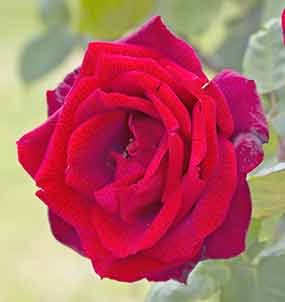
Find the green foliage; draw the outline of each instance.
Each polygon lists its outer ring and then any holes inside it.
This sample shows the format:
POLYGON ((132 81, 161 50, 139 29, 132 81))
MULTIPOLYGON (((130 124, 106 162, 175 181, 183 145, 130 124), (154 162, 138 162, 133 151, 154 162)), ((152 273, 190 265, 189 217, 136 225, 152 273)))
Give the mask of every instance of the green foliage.
POLYGON ((227 301, 236 302, 244 301, 257 302, 283 302, 285 294, 284 279, 284 271, 285 259, 284 255, 279 257, 272 258, 267 258, 255 265, 249 262, 241 260, 230 266, 232 274, 230 280, 222 286, 221 295, 221 302, 229 302, 227 301))
POLYGON ((149 302, 186 302, 195 301, 199 299, 200 295, 203 295, 204 291, 208 292, 210 290, 211 291, 214 281, 206 276, 209 280, 201 279, 199 275, 199 277, 191 282, 191 286, 186 286, 180 283, 175 281, 161 282, 154 284, 150 291, 146 301, 149 302))
POLYGON ((67 30, 63 28, 61 29, 50 31, 39 36, 35 38, 26 45, 22 52, 20 60, 20 75, 22 80, 26 83, 30 83, 41 78, 56 67, 63 62, 67 55, 69 55, 78 42, 77 38, 67 30))
POLYGON ((187 285, 182 284, 176 281, 160 282, 153 285, 149 294, 147 298, 146 302, 191 302, 203 300, 211 297, 218 291, 220 286, 226 282, 230 277, 230 272, 227 266, 223 265, 223 262, 216 261, 212 261, 208 260, 199 264, 188 277, 187 285))
POLYGON ((280 256, 284 254, 285 254, 285 215, 282 215, 278 222, 275 225, 275 226, 272 231, 272 241, 269 241, 265 248, 264 248, 256 258, 255 261, 257 263, 262 259, 266 257, 275 256, 280 256))
POLYGON ((252 36, 249 42, 249 45, 244 58, 244 71, 246 76, 256 81, 258 90, 262 94, 271 92, 271 91, 279 89, 285 85, 285 49, 283 44, 281 24, 279 19, 271 19, 265 26, 265 27, 252 36))
POLYGON ((263 24, 267 22, 269 20, 273 18, 280 18, 282 11, 283 10, 285 6, 284 4, 284 0, 265 0, 264 7, 263 15, 262 18, 262 22, 263 24))
POLYGON ((285 211, 285 170, 281 170, 283 171, 276 172, 263 176, 257 176, 253 177, 249 180, 252 195, 254 212, 253 213, 255 217, 259 218, 271 216, 280 212, 285 211))
POLYGON ((242 60, 248 44, 248 40, 251 34, 255 32, 259 27, 261 17, 262 7, 262 2, 258 2, 258 4, 256 5, 247 12, 245 16, 243 16, 234 22, 228 23, 228 32, 227 37, 225 40, 216 52, 215 56, 219 63, 222 68, 231 68, 238 71, 241 71, 242 60))
POLYGON ((80 31, 93 35, 96 39, 116 39, 129 30, 137 25, 149 15, 153 7, 153 0, 136 1, 132 0, 107 0, 103 1, 83 0, 79 0, 79 27, 80 31))
POLYGON ((272 118, 272 124, 275 129, 279 135, 284 136, 285 136, 285 111, 281 111, 283 112, 280 112, 275 116, 272 118))
POLYGON ((157 13, 163 16, 168 24, 178 33, 186 37, 191 38, 192 35, 200 34, 208 30, 211 25, 215 20, 217 16, 217 13, 221 8, 223 1, 219 0, 204 1, 190 0, 184 1, 186 0, 158 0, 158 6, 157 13))
POLYGON ((71 17, 69 9, 65 1, 66 0, 40 0, 40 7, 39 5, 40 15, 43 23, 49 28, 59 28, 59 27, 68 25, 71 17))

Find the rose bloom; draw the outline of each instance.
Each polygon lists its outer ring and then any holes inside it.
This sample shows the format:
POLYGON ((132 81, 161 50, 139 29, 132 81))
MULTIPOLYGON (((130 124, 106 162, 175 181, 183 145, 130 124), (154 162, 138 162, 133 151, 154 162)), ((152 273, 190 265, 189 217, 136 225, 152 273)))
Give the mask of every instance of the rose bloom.
POLYGON ((55 90, 47 92, 48 118, 43 124, 25 135, 18 142, 18 154, 20 163, 34 179, 39 189, 36 195, 47 205, 50 227, 56 239, 90 259, 96 272, 102 277, 131 282, 144 278, 151 280, 167 280, 171 278, 184 282, 196 263, 204 259, 228 258, 240 254, 245 248, 245 239, 251 215, 251 199, 245 176, 263 160, 262 144, 268 141, 268 128, 254 82, 230 70, 223 71, 210 81, 204 73, 198 58, 193 48, 170 32, 159 17, 154 17, 136 32, 127 37, 113 43, 93 42, 89 44, 80 68, 69 74, 55 90))

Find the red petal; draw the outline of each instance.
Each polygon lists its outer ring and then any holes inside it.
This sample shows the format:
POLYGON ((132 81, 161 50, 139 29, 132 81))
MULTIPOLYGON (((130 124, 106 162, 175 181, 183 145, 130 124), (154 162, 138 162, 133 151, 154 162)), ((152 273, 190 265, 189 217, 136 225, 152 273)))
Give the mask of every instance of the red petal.
POLYGON ((48 116, 52 115, 55 112, 61 107, 65 101, 66 96, 67 96, 78 77, 78 73, 79 73, 78 69, 75 69, 74 71, 70 73, 64 78, 63 82, 61 82, 55 90, 48 90, 46 96, 47 96, 48 116))
POLYGON ((96 71, 95 75, 99 78, 100 86, 104 91, 111 87, 112 81, 122 74, 127 72, 134 71, 138 71, 146 73, 152 76, 157 79, 162 81, 170 85, 175 85, 174 81, 169 73, 161 66, 154 60, 150 58, 138 58, 126 56, 112 55, 108 55, 104 54, 99 57, 97 64, 96 71))
POLYGON ((141 241, 147 226, 145 221, 141 221, 136 223, 130 224, 124 222, 118 217, 111 215, 102 208, 94 204, 93 206, 92 213, 93 217, 92 221, 97 233, 100 240, 105 248, 117 257, 123 258, 129 256, 138 252, 138 246, 140 241, 141 241))
POLYGON ((48 118, 48 120, 38 127, 26 134, 19 140, 17 141, 18 153, 18 157, 19 161, 27 172, 33 177, 35 176, 45 156, 51 137, 53 133, 59 116, 59 112, 55 113, 55 114, 48 118))
POLYGON ((151 281, 166 281, 170 279, 175 279, 180 281, 185 282, 189 272, 194 267, 198 260, 197 258, 189 259, 187 264, 175 263, 165 263, 157 259, 152 258, 142 253, 137 254, 123 259, 115 259, 111 257, 103 259, 96 259, 96 252, 95 250, 94 258, 92 260, 93 266, 95 270, 102 278, 107 277, 118 281, 133 282, 145 278, 151 281))
POLYGON ((80 71, 81 75, 88 76, 94 75, 97 70, 97 65, 98 59, 103 53, 111 55, 111 54, 116 55, 127 56, 132 57, 143 58, 143 57, 156 59, 160 57, 160 54, 156 53, 156 52, 146 48, 134 45, 129 45, 122 43, 115 42, 111 43, 105 42, 90 42, 88 46, 80 71))
POLYGON ((214 81, 219 87, 225 96, 230 108, 234 122, 234 136, 242 132, 245 133, 250 132, 254 134, 263 142, 267 142, 269 136, 268 127, 260 99, 257 94, 255 82, 247 79, 241 75, 231 70, 225 70, 215 77, 214 81))
MULTIPOLYGON (((215 102, 212 98, 207 96, 204 96, 200 99, 201 103, 201 107, 205 117, 206 137, 206 155, 204 159, 201 164, 201 172, 202 178, 206 179, 210 177, 214 171, 218 162, 218 141, 216 115, 216 106, 215 102)), ((194 148, 192 152, 195 152, 194 148)))
POLYGON ((90 200, 87 199, 70 188, 65 185, 65 183, 58 179, 53 179, 55 180, 45 183, 45 188, 38 191, 36 194, 50 209, 59 216, 67 223, 71 225, 78 230, 83 229, 91 229, 92 227, 90 218, 91 208, 90 200))
POLYGON ((237 160, 240 173, 248 173, 251 171, 261 163, 264 157, 264 155, 261 141, 259 140, 257 136, 251 133, 242 133, 238 135, 233 140, 237 156, 237 160))
POLYGON ((209 258, 228 258, 233 257, 238 255, 245 250, 245 244, 246 236, 250 221, 251 215, 251 201, 249 189, 246 180, 241 176, 236 192, 232 199, 230 208, 228 212, 225 220, 221 226, 213 233, 207 238, 205 242, 206 252, 205 256, 209 258))
POLYGON ((183 201, 182 206, 176 218, 176 222, 180 222, 185 216, 192 208, 200 196, 204 187, 206 182, 201 177, 200 164, 203 160, 205 158, 207 149, 206 136, 205 118, 204 113, 201 109, 201 105, 200 102, 197 102, 194 107, 192 114, 192 141, 191 154, 188 168, 186 173, 183 178, 182 184, 183 194, 183 201))
POLYGON ((183 151, 183 144, 177 139, 179 139, 177 135, 172 135, 169 141, 170 149, 170 162, 169 166, 171 167, 168 172, 169 176, 166 188, 166 194, 163 207, 152 222, 141 220, 136 223, 128 224, 113 216, 112 217, 100 208, 94 205, 93 214, 93 222, 99 237, 105 247, 115 255, 122 258, 134 254, 155 244, 167 231, 173 222, 181 203, 180 175, 182 173, 183 151))
MULTIPOLYGON (((179 124, 183 133, 187 138, 191 138, 191 128, 190 115, 188 111, 185 107, 184 105, 171 88, 167 85, 163 83, 162 83, 156 91, 155 96, 153 100, 154 101, 158 98, 170 111, 174 116, 179 124)), ((150 93, 149 96, 152 100, 152 95, 150 93)))
POLYGON ((169 231, 153 248, 147 251, 148 255, 159 258, 163 261, 169 262, 181 259, 188 259, 195 256, 202 246, 203 240, 220 226, 225 219, 232 198, 236 188, 236 177, 237 173, 236 168, 235 152, 232 144, 223 138, 220 138, 219 145, 220 158, 218 167, 214 176, 209 180, 208 185, 202 196, 191 213, 184 221, 174 228, 169 231))
POLYGON ((164 181, 165 169, 161 168, 153 177, 146 179, 143 178, 136 183, 128 187, 118 191, 118 195, 120 202, 120 215, 124 221, 131 222, 138 220, 140 216, 149 215, 151 217, 155 215, 159 206, 160 208, 161 206, 160 200, 161 202, 164 181))
POLYGON ((162 270, 165 265, 164 263, 159 261, 159 260, 148 257, 141 254, 137 254, 123 259, 116 259, 114 260, 110 259, 99 261, 94 260, 92 261, 95 271, 103 278, 105 277, 119 281, 128 282, 133 282, 141 279, 146 277, 147 275, 151 275, 152 272, 158 272, 162 270))
POLYGON ((156 150, 159 145, 165 131, 165 130, 161 122, 157 120, 151 118, 139 113, 134 113, 130 115, 129 122, 129 128, 133 134, 134 141, 127 146, 127 151, 130 156, 132 160, 136 161, 143 166, 147 166, 154 155, 156 150))
POLYGON ((63 101, 63 99, 59 98, 56 94, 56 90, 48 90, 46 93, 47 102, 48 110, 48 116, 50 116, 55 112, 61 107, 62 107, 63 101))
POLYGON ((189 165, 188 171, 193 167, 199 166, 201 162, 202 162, 206 155, 207 149, 207 143, 206 136, 207 138, 206 127, 205 112, 201 107, 201 103, 197 102, 194 107, 192 113, 192 128, 193 126, 192 135, 192 139, 191 143, 192 143, 190 160, 189 165))
POLYGON ((203 90, 214 99, 216 103, 217 119, 217 123, 220 128, 220 131, 226 136, 224 137, 229 137, 233 134, 234 128, 233 120, 231 112, 228 104, 222 92, 219 87, 214 81, 210 81, 203 90))
POLYGON ((53 212, 50 209, 48 212, 48 216, 51 229, 52 232, 54 236, 58 241, 67 246, 73 249, 82 255, 84 255, 84 253, 83 248, 82 248, 80 239, 74 227, 67 223, 61 218, 53 212))
POLYGON ((257 166, 263 160, 263 155, 262 144, 268 141, 269 136, 268 127, 260 99, 257 94, 254 81, 248 80, 237 73, 229 70, 226 70, 218 75, 214 80, 220 88, 228 101, 234 122, 234 130, 233 139, 235 144, 239 167, 240 172, 249 172, 257 166))
POLYGON ((114 93, 106 93, 99 89, 98 89, 88 97, 79 107, 76 113, 75 120, 78 125, 85 121, 97 113, 122 110, 127 111, 138 111, 157 119, 159 119, 159 116, 155 110, 152 104, 147 100, 143 98, 125 95, 126 94, 114 93))
POLYGON ((146 249, 154 245, 155 242, 157 241, 166 233, 173 223, 176 216, 181 205, 182 200, 181 179, 183 167, 184 151, 184 147, 183 142, 178 134, 172 133, 169 137, 169 159, 167 176, 166 183, 162 199, 163 205, 160 211, 147 230, 144 236, 143 240, 140 245, 140 249, 146 249))
POLYGON ((107 112, 96 116, 79 126, 72 134, 69 140, 67 154, 68 152, 66 175, 66 183, 80 192, 89 194, 89 196, 93 196, 93 192, 98 189, 109 183, 113 180, 115 173, 115 164, 111 156, 112 151, 122 153, 129 140, 129 132, 127 124, 127 114, 124 112, 107 112))
POLYGON ((150 98, 154 105, 154 106, 159 114, 162 121, 165 127, 169 132, 178 130, 179 128, 179 123, 178 121, 172 112, 156 95, 152 93, 148 93, 148 97, 150 98))
POLYGON ((91 78, 86 78, 78 81, 76 86, 72 89, 68 96, 64 107, 61 113, 53 135, 50 143, 50 147, 42 164, 41 167, 36 176, 37 185, 40 187, 43 187, 46 181, 52 180, 60 178, 63 180, 65 172, 66 167, 66 163, 67 149, 69 139, 74 127, 74 114, 79 104, 93 91, 97 88, 97 83, 95 79, 91 78))
POLYGON ((184 97, 183 100, 187 106, 191 108, 193 104, 196 100, 193 97, 199 98, 202 93, 203 93, 202 89, 204 85, 208 82, 207 78, 203 77, 201 78, 196 75, 198 74, 195 74, 177 65, 170 61, 170 62, 166 60, 160 60, 160 62, 164 67, 172 76, 175 80, 182 88, 184 90, 188 91, 188 96, 187 94, 185 99, 184 97))
MULTIPOLYGON (((139 164, 135 162, 129 163, 129 160, 124 160, 127 162, 124 166, 119 168, 123 170, 122 175, 119 175, 119 177, 116 177, 116 181, 112 182, 112 183, 103 187, 102 189, 98 190, 94 193, 95 199, 98 204, 112 215, 116 214, 120 215, 120 210, 122 210, 122 205, 120 205, 121 199, 119 196, 120 193, 125 190, 128 190, 128 186, 139 181, 143 176, 144 170, 139 164)), ((127 202, 128 206, 134 204, 128 198, 127 202)), ((120 161, 117 161, 116 165, 122 165, 120 161)))
POLYGON ((165 26, 160 17, 154 17, 142 27, 137 31, 121 41, 131 44, 141 45, 142 46, 147 47, 156 51, 190 71, 198 75, 198 76, 205 77, 201 65, 197 56, 193 48, 188 44, 182 40, 178 38, 165 26))

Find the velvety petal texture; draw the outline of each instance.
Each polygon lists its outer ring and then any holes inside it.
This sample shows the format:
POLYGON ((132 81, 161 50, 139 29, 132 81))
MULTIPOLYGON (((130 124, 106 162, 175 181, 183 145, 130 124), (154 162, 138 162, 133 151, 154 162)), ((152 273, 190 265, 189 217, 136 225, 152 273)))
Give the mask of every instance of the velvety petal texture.
POLYGON ((260 100, 259 96, 257 94, 255 82, 247 79, 237 73, 230 70, 225 70, 215 77, 214 81, 223 93, 228 103, 234 122, 234 130, 232 140, 235 145, 237 156, 239 171, 243 173, 248 173, 256 167, 263 159, 263 153, 262 144, 268 142, 269 136, 268 126, 260 100))
POLYGON ((245 239, 251 215, 251 201, 246 175, 263 160, 262 144, 268 141, 268 128, 254 82, 230 70, 223 71, 210 82, 205 75, 197 55, 192 47, 176 36, 165 26, 160 17, 154 17, 134 33, 118 41, 89 43, 81 66, 66 76, 56 89, 47 92, 48 118, 42 125, 24 135, 17 143, 19 160, 23 167, 34 179, 39 189, 36 194, 47 206, 51 231, 58 241, 90 259, 95 270, 100 276, 127 282, 131 282, 144 278, 155 281, 174 279, 185 282, 188 274, 198 262, 208 258, 228 258, 240 254, 245 248, 245 239))

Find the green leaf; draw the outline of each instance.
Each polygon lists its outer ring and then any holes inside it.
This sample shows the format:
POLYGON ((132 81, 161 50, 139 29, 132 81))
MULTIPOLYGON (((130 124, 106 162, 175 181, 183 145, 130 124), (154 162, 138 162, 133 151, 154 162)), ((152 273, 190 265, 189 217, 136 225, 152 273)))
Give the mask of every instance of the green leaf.
POLYGON ((238 22, 232 23, 227 25, 228 31, 227 37, 224 42, 216 52, 215 55, 216 60, 218 61, 222 68, 231 68, 236 70, 241 71, 242 67, 242 62, 248 43, 249 38, 251 34, 257 31, 260 25, 261 14, 262 8, 262 3, 259 2, 258 5, 253 7, 246 16, 243 16, 238 22))
POLYGON ((268 22, 262 30, 251 36, 248 48, 246 51, 243 64, 244 72, 247 77, 256 81, 259 93, 264 94, 280 88, 285 85, 285 48, 282 39, 282 31, 280 22, 280 18, 278 19, 273 19, 268 22))
POLYGON ((232 278, 221 288, 221 302, 239 302, 243 301, 248 302, 284 302, 285 295, 284 278, 285 256, 280 256, 278 257, 271 257, 265 258, 256 265, 252 265, 240 262, 231 266, 232 274, 232 278))
POLYGON ((255 261, 257 263, 263 258, 271 256, 279 256, 285 254, 285 235, 284 238, 281 239, 277 242, 269 245, 264 249, 261 252, 256 258, 255 261))
POLYGON ((102 1, 86 0, 80 0, 79 3, 80 6, 79 13, 80 18, 79 23, 79 30, 84 33, 90 34, 99 39, 114 39, 119 37, 126 32, 142 22, 150 13, 153 7, 153 0, 133 1, 135 0, 106 0, 102 1))
POLYGON ((254 263, 257 263, 263 258, 271 256, 279 256, 285 254, 285 214, 283 214, 275 224, 272 231, 272 236, 271 236, 273 240, 268 243, 266 247, 262 250, 256 258, 254 263))
POLYGON ((263 24, 267 22, 269 20, 273 18, 280 18, 283 10, 285 6, 284 1, 285 0, 265 0, 264 7, 263 15, 262 18, 262 22, 263 24))
POLYGON ((188 287, 178 282, 174 281, 171 280, 171 281, 155 283, 152 287, 147 297, 146 302, 185 302, 189 301, 190 302, 189 297, 190 293, 188 287))
POLYGON ((230 271, 227 265, 223 261, 213 260, 208 260, 199 263, 191 273, 189 274, 186 286, 182 284, 175 281, 172 281, 156 283, 152 288, 148 296, 147 302, 190 302, 203 300, 212 297, 219 289, 223 284, 229 280, 230 276, 230 271))
POLYGON ((282 88, 276 91, 275 92, 277 97, 278 103, 278 112, 282 112, 283 110, 285 113, 285 87, 282 87, 282 88))
POLYGON ((70 14, 69 9, 65 1, 63 0, 40 0, 40 15, 42 20, 45 25, 49 28, 59 27, 63 25, 67 25, 70 21, 70 14))
POLYGON ((279 219, 275 226, 274 230, 273 231, 273 240, 276 241, 280 240, 281 239, 285 236, 285 214, 283 214, 279 219))
POLYGON ((249 182, 251 190, 253 203, 253 211, 254 217, 258 218, 267 217, 277 214, 285 210, 285 198, 284 200, 285 192, 285 175, 284 164, 280 163, 267 172, 271 174, 263 176, 255 176, 249 179, 249 182))
POLYGON ((265 242, 269 242, 273 239, 275 231, 276 225, 282 213, 278 213, 276 214, 262 219, 261 229, 259 235, 259 240, 265 242))
POLYGON ((197 301, 201 299, 205 299, 209 297, 216 292, 217 288, 216 287, 215 280, 211 277, 203 274, 198 273, 194 277, 190 278, 189 283, 187 286, 175 281, 161 282, 157 283, 153 285, 145 302, 188 302, 197 301))
POLYGON ((221 302, 242 302, 240 301, 249 302, 255 302, 255 286, 254 271, 250 267, 245 265, 240 262, 236 264, 231 266, 232 276, 230 280, 222 287, 220 298, 221 298, 221 302))
POLYGON ((273 117, 271 121, 273 126, 277 133, 281 136, 285 136, 285 111, 281 112, 280 112, 275 116, 273 117))
POLYGON ((253 243, 254 243, 259 240, 258 239, 260 230, 261 230, 262 222, 260 219, 253 218, 251 221, 251 222, 247 236, 246 243, 246 245, 247 247, 253 243))
POLYGON ((165 19, 167 24, 174 29, 174 31, 189 38, 193 35, 200 34, 208 29, 211 24, 217 17, 217 15, 220 11, 223 1, 219 0, 205 0, 201 1, 193 0, 158 0, 158 6, 157 13, 161 15, 165 19))
POLYGON ((50 31, 39 36, 30 41, 24 48, 21 54, 20 59, 20 77, 25 83, 29 83, 39 79, 55 68, 64 61, 64 60, 71 52, 77 43, 77 38, 65 29, 60 29, 58 30, 50 31))

